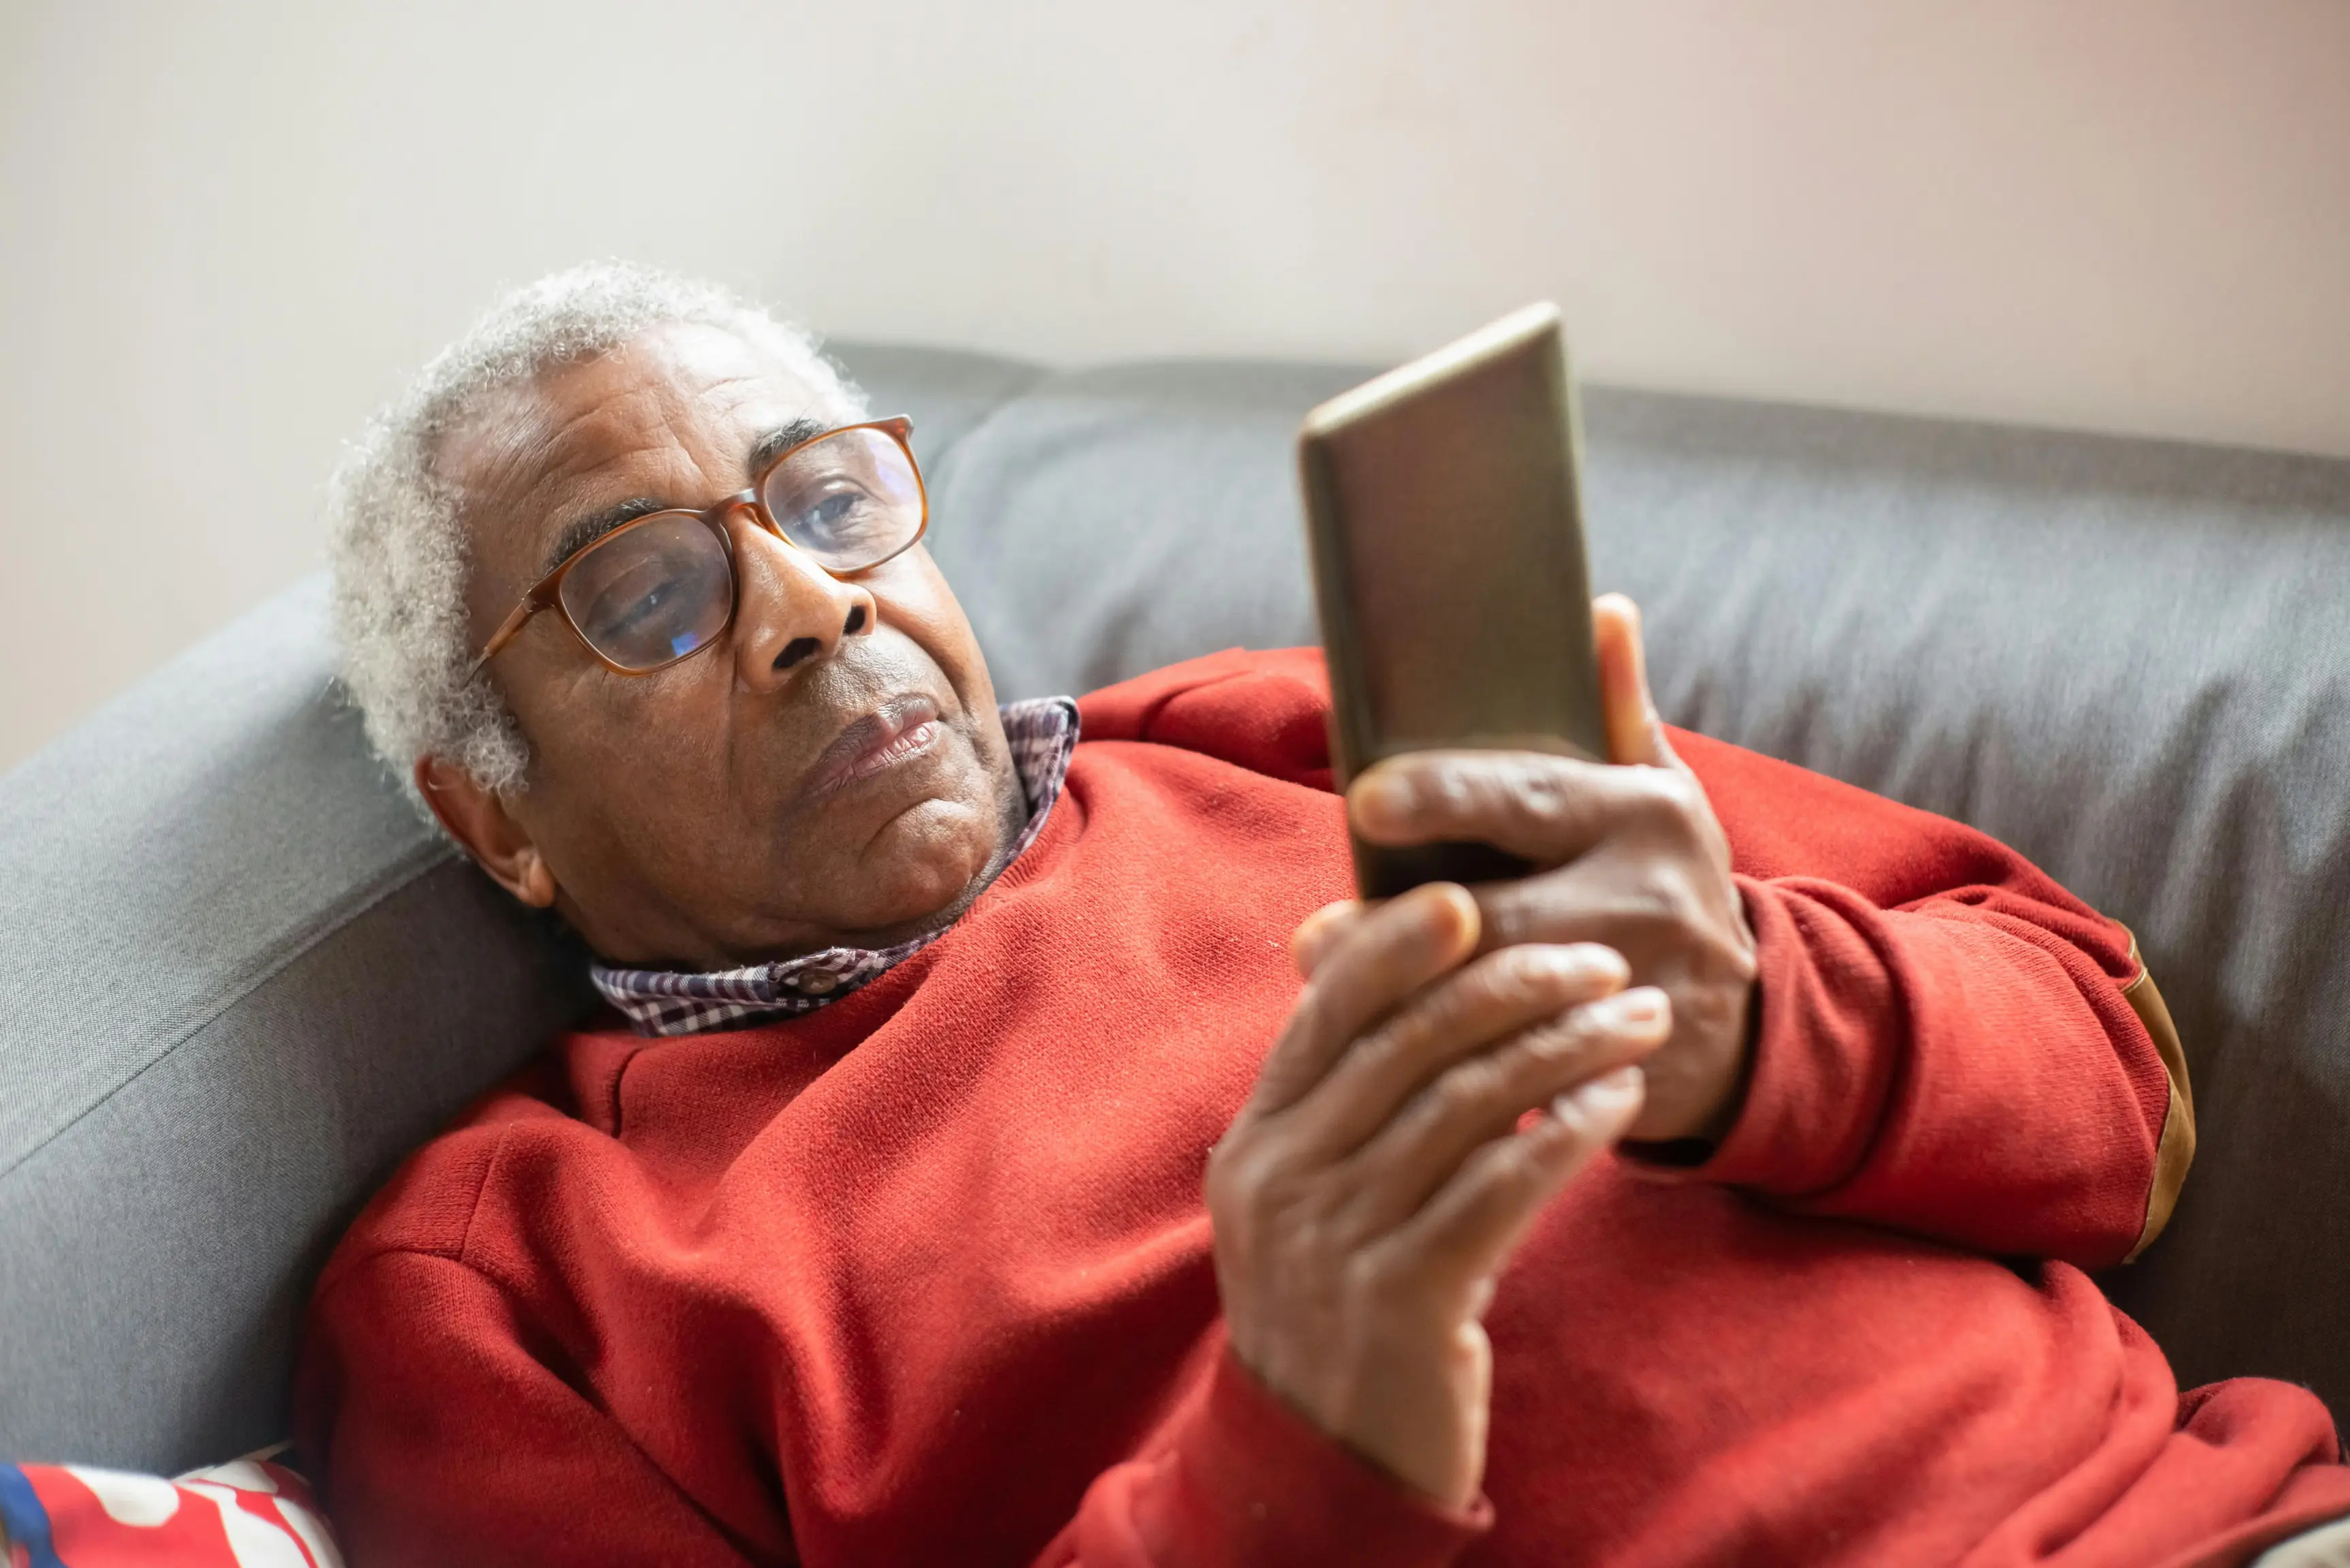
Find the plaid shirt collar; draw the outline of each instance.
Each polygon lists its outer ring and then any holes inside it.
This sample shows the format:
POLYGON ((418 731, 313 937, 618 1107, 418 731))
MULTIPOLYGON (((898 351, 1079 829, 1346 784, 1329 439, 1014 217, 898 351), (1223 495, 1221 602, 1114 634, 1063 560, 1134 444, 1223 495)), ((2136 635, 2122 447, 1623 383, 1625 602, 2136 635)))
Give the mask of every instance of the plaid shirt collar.
MULTIPOLYGON (((792 960, 702 974, 592 964, 593 983, 640 1035, 675 1036, 807 1013, 864 986, 952 929, 942 928, 885 950, 835 947, 792 960)), ((1065 697, 1016 701, 999 709, 1030 815, 1005 864, 1016 859, 1037 837, 1061 793, 1078 735, 1078 713, 1075 701, 1065 697)))

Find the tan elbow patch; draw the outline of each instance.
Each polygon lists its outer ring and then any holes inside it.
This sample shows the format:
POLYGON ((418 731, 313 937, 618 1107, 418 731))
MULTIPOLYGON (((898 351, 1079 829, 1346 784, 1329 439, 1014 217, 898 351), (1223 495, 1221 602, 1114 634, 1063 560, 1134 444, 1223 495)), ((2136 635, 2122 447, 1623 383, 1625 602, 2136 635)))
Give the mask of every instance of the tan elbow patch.
POLYGON ((2192 1092, 2183 1049, 2173 1020, 2132 938, 2131 956, 2139 971, 2122 992, 2151 1037, 2168 1078, 2168 1102, 2159 1139, 2143 1226, 2137 1241, 2124 1261, 2134 1261, 2161 1233, 2173 1210, 2195 1152, 2196 1141, 2192 1092))

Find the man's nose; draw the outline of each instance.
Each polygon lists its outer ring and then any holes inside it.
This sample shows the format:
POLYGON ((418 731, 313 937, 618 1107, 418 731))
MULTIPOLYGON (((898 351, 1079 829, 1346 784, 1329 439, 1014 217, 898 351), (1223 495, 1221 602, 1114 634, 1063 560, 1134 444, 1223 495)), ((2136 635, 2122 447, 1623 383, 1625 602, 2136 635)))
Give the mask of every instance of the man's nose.
POLYGON ((870 634, 878 621, 878 605, 863 586, 833 576, 810 557, 764 529, 745 513, 738 513, 730 522, 733 538, 739 595, 732 643, 740 680, 755 689, 780 686, 797 670, 834 656, 847 639, 870 634))

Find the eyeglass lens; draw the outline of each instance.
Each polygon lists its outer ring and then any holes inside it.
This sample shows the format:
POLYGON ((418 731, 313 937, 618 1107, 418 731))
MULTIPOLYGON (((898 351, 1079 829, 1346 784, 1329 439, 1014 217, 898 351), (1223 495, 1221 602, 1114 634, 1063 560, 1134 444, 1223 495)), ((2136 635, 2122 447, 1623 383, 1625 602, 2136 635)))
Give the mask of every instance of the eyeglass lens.
POLYGON ((902 550, 921 526, 923 504, 920 483, 902 446, 887 431, 868 428, 845 430, 803 446, 775 467, 763 483, 760 498, 783 535, 834 572, 849 572, 873 565, 902 550))
POLYGON ((612 538, 608 545, 583 554, 560 585, 562 606, 581 635, 601 656, 626 670, 649 670, 681 658, 711 641, 723 628, 732 607, 733 579, 726 550, 710 528, 692 514, 664 514, 612 538))
MULTIPOLYGON (((671 662, 708 644, 723 629, 733 607, 734 579, 728 553, 712 530, 691 513, 672 513, 652 517, 583 554, 562 581, 558 596, 575 628, 598 653, 623 670, 648 670, 671 662)), ((919 479, 902 446, 884 431, 851 428, 806 444, 773 469, 761 485, 760 499, 784 536, 834 573, 847 573, 877 564, 904 549, 921 529, 923 504, 919 479)))

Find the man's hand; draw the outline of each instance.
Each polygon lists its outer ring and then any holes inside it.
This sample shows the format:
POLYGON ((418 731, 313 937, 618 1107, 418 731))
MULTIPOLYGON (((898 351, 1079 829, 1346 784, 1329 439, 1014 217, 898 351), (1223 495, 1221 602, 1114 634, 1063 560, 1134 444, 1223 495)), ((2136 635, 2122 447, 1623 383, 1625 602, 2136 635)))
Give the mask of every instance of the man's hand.
POLYGON ((1626 991, 1627 965, 1601 946, 1514 944, 1479 956, 1479 906, 1458 886, 1425 886, 1330 929, 1328 920, 1302 927, 1294 950, 1309 980, 1246 1105, 1210 1158, 1206 1183, 1220 1291, 1233 1350, 1244 1366, 1323 1429, 1427 1495, 1458 1507, 1473 1499, 1482 1474, 1491 1372, 1491 1346, 1479 1322, 1499 1272, 1545 1201, 1632 1122, 1642 1102, 1638 1061, 1667 1037, 1670 1005, 1656 990, 1626 991))
MULTIPOLYGON (((1624 955, 1635 982, 1659 987, 1671 1000, 1670 1040, 1645 1066, 1647 1103, 1630 1135, 1638 1139, 1720 1138, 1735 1115, 1745 1063, 1756 969, 1755 946, 1731 870, 1728 845, 1700 784, 1672 752, 1648 691, 1637 607, 1621 595, 1596 599, 1594 615, 1609 742, 1617 767, 1522 752, 1430 752, 1393 758, 1364 773, 1349 792, 1350 820, 1366 839, 1390 846, 1459 839, 1490 843, 1534 862, 1534 876, 1476 888, 1486 950, 1519 943, 1599 942, 1624 955)), ((1305 928, 1308 938, 1324 940, 1361 914, 1357 906, 1336 906, 1305 928)))

